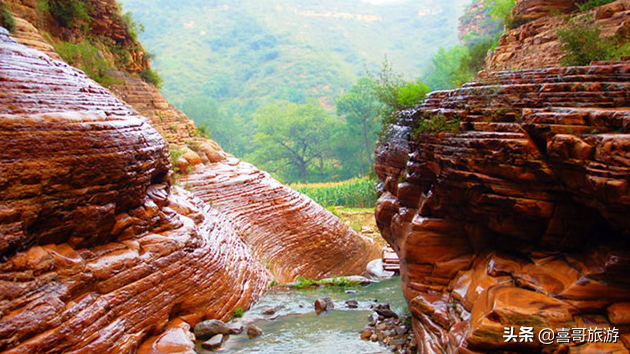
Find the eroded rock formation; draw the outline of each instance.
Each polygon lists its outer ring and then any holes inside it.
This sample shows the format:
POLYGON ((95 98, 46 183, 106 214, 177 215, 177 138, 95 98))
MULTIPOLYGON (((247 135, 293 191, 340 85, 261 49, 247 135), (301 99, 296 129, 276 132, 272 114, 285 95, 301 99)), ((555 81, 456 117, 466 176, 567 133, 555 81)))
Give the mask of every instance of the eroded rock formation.
POLYGON ((371 240, 360 235, 342 221, 310 199, 273 179, 269 174, 235 158, 230 158, 224 161, 197 168, 181 182, 192 188, 194 194, 220 210, 232 219, 246 242, 280 282, 290 282, 301 276, 308 278, 320 279, 351 274, 362 274, 368 262, 381 256, 381 248, 371 240))
MULTIPOLYGON (((561 44, 558 40, 557 31, 567 25, 565 16, 563 15, 575 10, 575 1, 559 0, 521 0, 516 2, 516 6, 513 11, 513 22, 524 24, 506 32, 501 39, 492 56, 487 62, 487 69, 492 70, 512 70, 560 66, 560 61, 564 54, 561 44)), ((601 36, 609 36, 616 35, 627 36, 630 32, 630 0, 620 0, 598 7, 590 12, 601 31, 601 36)))
POLYGON ((0 147, 0 232, 2 261, 0 265, 0 350, 7 352, 125 352, 134 350, 145 339, 164 330, 170 321, 180 317, 191 325, 204 318, 229 318, 234 307, 246 307, 265 290, 270 279, 267 271, 253 256, 225 216, 182 190, 170 194, 168 150, 164 141, 146 120, 76 69, 16 43, 0 28, 0 147))
MULTIPOLYGON (((193 349, 191 326, 205 318, 228 319, 236 307, 246 308, 264 292, 274 274, 280 280, 293 280, 298 275, 316 277, 363 273, 368 262, 379 255, 374 243, 363 238, 311 200, 279 184, 268 175, 222 151, 216 143, 196 135, 193 122, 166 102, 155 88, 123 72, 110 73, 121 82, 111 89, 131 104, 137 111, 73 68, 38 51, 18 44, 0 27, 0 203, 0 351, 11 353, 38 352, 94 352, 191 353, 193 349), (168 146, 159 133, 173 146, 187 151, 177 162, 182 173, 196 167, 189 183, 198 187, 205 202, 181 188, 172 188, 168 146)), ((16 36, 21 43, 49 52, 53 50, 30 23, 19 19, 16 36)))
POLYGON ((630 247, 628 243, 630 206, 630 62, 596 63, 591 66, 487 73, 476 82, 466 84, 461 89, 432 93, 417 109, 401 113, 397 123, 390 128, 387 140, 381 142, 376 148, 376 171, 385 188, 376 208, 377 223, 383 234, 400 256, 404 292, 411 306, 415 331, 422 353, 627 353, 630 340, 627 318, 630 295, 630 247), (533 342, 505 342, 504 327, 513 327, 518 336, 521 327, 533 327, 535 335, 544 328, 617 328, 621 336, 616 343, 588 343, 574 341, 543 346, 535 337, 533 342), (458 133, 421 134, 414 130, 419 120, 440 115, 452 120, 462 120, 458 133))

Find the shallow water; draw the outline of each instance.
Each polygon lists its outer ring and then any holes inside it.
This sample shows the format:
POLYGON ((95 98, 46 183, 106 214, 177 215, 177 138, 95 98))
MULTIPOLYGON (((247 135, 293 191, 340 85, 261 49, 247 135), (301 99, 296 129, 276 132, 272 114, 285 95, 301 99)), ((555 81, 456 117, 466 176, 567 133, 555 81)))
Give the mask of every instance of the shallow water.
MULTIPOLYGON (((218 352, 227 353, 303 353, 312 354, 335 353, 391 353, 381 344, 360 340, 360 331, 367 325, 367 318, 371 313, 369 304, 376 304, 375 299, 380 302, 389 302, 392 310, 400 314, 406 311, 407 305, 403 296, 399 276, 366 286, 352 287, 321 287, 304 290, 289 289, 285 287, 276 287, 267 292, 260 301, 244 314, 243 318, 236 321, 230 325, 242 325, 246 328, 247 324, 254 323, 265 332, 262 336, 249 340, 244 330, 241 335, 232 335, 218 352), (315 299, 330 296, 335 304, 335 310, 318 315, 313 311, 315 299), (360 306, 356 309, 346 308, 345 300, 356 299, 360 306), (263 315, 264 310, 280 307, 274 315, 263 315), (356 294, 347 294, 346 290, 356 291, 356 294)), ((198 353, 212 353, 201 348, 198 343, 198 353)))

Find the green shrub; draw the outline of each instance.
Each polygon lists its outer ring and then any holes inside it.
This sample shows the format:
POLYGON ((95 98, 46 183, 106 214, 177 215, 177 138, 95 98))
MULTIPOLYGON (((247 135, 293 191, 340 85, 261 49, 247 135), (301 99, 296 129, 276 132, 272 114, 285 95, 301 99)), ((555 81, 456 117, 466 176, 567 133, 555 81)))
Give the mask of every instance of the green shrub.
POLYGON ((9 32, 14 33, 16 28, 15 20, 12 14, 8 9, 6 5, 2 4, 4 5, 0 5, 0 24, 1 26, 6 28, 9 32))
POLYGON ((170 158, 172 166, 175 166, 177 163, 177 159, 182 156, 184 155, 185 151, 180 149, 175 148, 171 148, 169 149, 170 153, 170 158))
POLYGON ((318 281, 317 281, 313 279, 308 279, 301 276, 298 276, 297 279, 296 289, 301 289, 309 287, 318 284, 318 281))
POLYGON ((160 89, 161 88, 163 83, 163 79, 160 77, 158 73, 150 68, 147 68, 142 71, 140 75, 142 79, 146 82, 153 84, 156 88, 160 89))
POLYGON ((84 42, 76 43, 62 42, 54 46, 55 51, 69 64, 74 66, 85 72, 92 79, 102 85, 107 87, 120 82, 105 73, 107 71, 112 69, 112 68, 99 53, 99 49, 95 46, 87 41, 82 41, 84 42))
POLYGON ((196 127, 195 134, 197 136, 206 138, 210 139, 213 137, 212 136, 208 123, 206 123, 196 127))
POLYGON ((398 89, 396 93, 396 101, 400 107, 413 107, 426 97, 427 93, 430 91, 430 87, 427 86, 418 81, 416 83, 410 82, 405 84, 398 89))
POLYGON ((244 309, 243 308, 239 306, 233 312, 233 316, 234 318, 238 318, 242 317, 244 313, 244 309))
POLYGON ((46 5, 42 4, 40 7, 49 9, 50 13, 57 21, 61 25, 65 27, 72 28, 79 27, 80 24, 89 25, 91 19, 84 1, 78 0, 48 0, 46 5))
POLYGON ((417 125, 413 132, 415 135, 420 134, 426 134, 444 132, 455 132, 459 131, 460 121, 459 119, 448 120, 445 116, 441 115, 434 115, 427 119, 420 119, 417 123, 417 125))
POLYGON ((124 14, 123 13, 122 18, 129 33, 129 34, 133 40, 137 40, 137 38, 138 34, 143 33, 145 30, 144 25, 138 21, 133 18, 133 14, 130 12, 128 12, 124 14))
POLYGON ((42 12, 46 13, 49 12, 49 7, 48 0, 37 0, 36 4, 36 8, 42 12))
POLYGON ((515 29, 533 20, 533 18, 522 18, 518 17, 516 18, 512 18, 508 19, 505 23, 507 28, 510 29, 515 29))
POLYGON ((510 21, 512 9, 514 8, 515 4, 515 0, 484 0, 484 6, 489 9, 489 13, 493 19, 498 19, 503 20, 503 23, 506 24, 510 21))
POLYGON ((578 7, 578 11, 582 12, 587 11, 596 7, 604 5, 616 1, 614 0, 586 0, 581 3, 577 3, 576 6, 578 7))
POLYGON ((626 38, 620 38, 615 36, 602 38, 600 29, 595 22, 592 16, 588 15, 570 19, 565 27, 557 31, 558 38, 566 54, 561 60, 561 64, 568 66, 572 66, 589 65, 591 61, 612 60, 618 60, 624 57, 630 56, 630 44, 626 38))
POLYGON ((308 279, 298 275, 296 286, 295 284, 296 289, 302 289, 310 287, 316 285, 321 285, 339 287, 353 287, 361 285, 360 281, 349 280, 343 277, 337 278, 336 277, 330 280, 323 280, 319 281, 312 279, 308 279))

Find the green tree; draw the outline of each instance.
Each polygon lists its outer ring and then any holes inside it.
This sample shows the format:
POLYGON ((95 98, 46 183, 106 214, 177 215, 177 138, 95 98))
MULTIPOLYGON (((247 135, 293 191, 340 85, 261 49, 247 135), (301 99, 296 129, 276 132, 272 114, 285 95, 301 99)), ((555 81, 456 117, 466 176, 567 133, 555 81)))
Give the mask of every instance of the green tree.
POLYGON ((298 104, 286 101, 281 101, 264 107, 256 111, 254 118, 257 125, 257 132, 253 139, 258 147, 251 156, 255 163, 272 172, 279 173, 288 181, 299 179, 303 182, 307 182, 309 170, 317 170, 321 176, 326 173, 327 160, 331 158, 331 150, 329 140, 333 129, 337 124, 336 119, 328 114, 316 100, 310 100, 304 104, 298 104))
POLYGON ((337 113, 341 116, 345 116, 346 123, 360 132, 367 164, 365 171, 372 166, 372 155, 376 138, 376 129, 378 118, 378 114, 381 104, 377 101, 375 96, 376 84, 371 80, 367 78, 362 78, 346 93, 337 99, 337 113))
POLYGON ((401 110, 410 108, 419 103, 431 89, 418 80, 415 82, 406 81, 401 75, 395 72, 385 57, 380 73, 374 75, 368 72, 368 76, 374 81, 376 86, 374 91, 377 100, 382 104, 379 113, 383 131, 393 122, 394 116, 394 112, 401 110))
POLYGON ((457 46, 447 50, 440 48, 432 60, 423 77, 423 81, 429 85, 434 90, 441 90, 452 89, 460 86, 464 83, 473 79, 474 77, 462 63, 469 55, 468 48, 461 46, 457 46))
POLYGON ((484 6, 489 9, 489 13, 493 19, 498 19, 502 20, 504 24, 508 24, 511 18, 511 12, 515 5, 515 0, 484 0, 484 6))

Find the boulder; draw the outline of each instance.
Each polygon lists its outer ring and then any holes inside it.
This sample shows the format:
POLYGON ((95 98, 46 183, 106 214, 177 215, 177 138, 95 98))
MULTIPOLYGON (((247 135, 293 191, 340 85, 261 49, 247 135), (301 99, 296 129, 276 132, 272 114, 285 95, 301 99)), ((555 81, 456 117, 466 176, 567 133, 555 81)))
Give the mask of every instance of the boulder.
POLYGON ((202 340, 208 339, 218 334, 226 335, 235 334, 240 334, 243 329, 242 327, 238 328, 232 328, 227 325, 222 321, 212 319, 214 320, 208 320, 198 323, 194 326, 193 331, 197 339, 202 340))
POLYGON ((250 340, 251 339, 252 339, 259 336, 263 334, 263 330, 259 327, 253 324, 252 324, 248 326, 247 330, 247 334, 250 340))
POLYGON ((216 334, 209 339, 203 342, 201 345, 203 349, 212 350, 214 350, 219 349, 223 341, 224 336, 221 334, 216 334))

